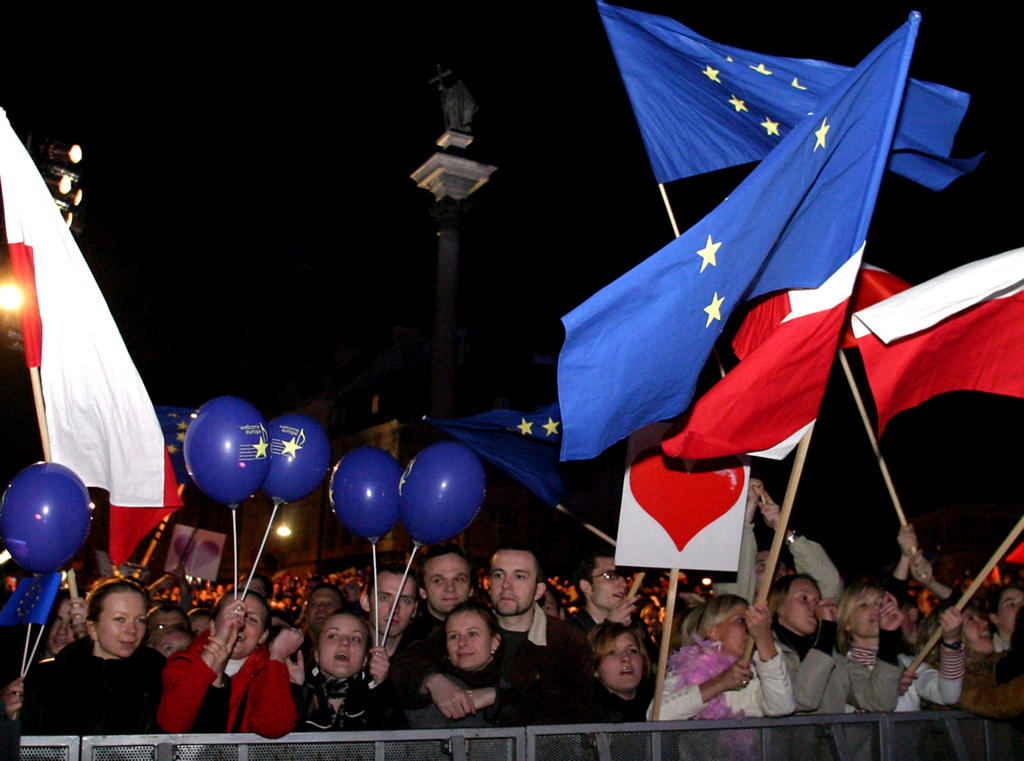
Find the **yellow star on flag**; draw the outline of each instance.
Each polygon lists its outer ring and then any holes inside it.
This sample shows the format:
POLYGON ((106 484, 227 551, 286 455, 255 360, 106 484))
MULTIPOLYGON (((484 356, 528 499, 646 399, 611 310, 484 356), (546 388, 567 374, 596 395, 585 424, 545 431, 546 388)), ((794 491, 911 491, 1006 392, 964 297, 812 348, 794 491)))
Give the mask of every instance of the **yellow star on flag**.
POLYGON ((302 448, 297 442, 296 438, 293 436, 290 441, 282 442, 283 446, 282 455, 295 457, 297 455, 297 451, 302 448))
POLYGON ((714 320, 721 320, 720 307, 724 301, 724 297, 721 299, 715 291, 711 304, 704 308, 704 311, 708 316, 706 324, 706 328, 709 327, 714 320))
POLYGON ((767 115, 765 121, 760 124, 766 129, 767 135, 773 135, 779 136, 779 132, 778 129, 779 123, 771 120, 767 115))
POLYGON ((522 422, 517 427, 524 436, 532 434, 532 429, 533 421, 526 421, 525 418, 521 418, 522 422))
POLYGON ((183 442, 185 438, 185 434, 183 433, 177 433, 175 437, 177 441, 181 441, 183 442))
POLYGON ((797 89, 803 90, 807 90, 808 88, 799 84, 798 78, 794 77, 791 83, 791 86, 797 89))
POLYGON ((176 427, 180 430, 186 430, 188 426, 188 422, 179 422, 176 427))
POLYGON ((763 63, 760 63, 757 66, 749 65, 747 67, 758 73, 765 75, 772 75, 773 72, 767 69, 763 63))
POLYGON ((712 81, 717 83, 721 83, 721 80, 718 78, 719 70, 712 68, 709 63, 701 73, 708 77, 712 81))
POLYGON ((557 435, 560 422, 556 421, 549 417, 547 423, 542 426, 546 432, 545 436, 557 435))
POLYGON ((734 95, 727 101, 734 106, 737 113, 743 111, 747 111, 744 101, 738 98, 734 95))
POLYGON ((717 266, 716 258, 716 254, 722 243, 721 241, 714 243, 710 234, 708 236, 706 246, 696 253, 702 258, 700 273, 703 273, 705 269, 708 265, 717 266))
POLYGON ((179 451, 179 448, 175 445, 172 444, 167 446, 167 449, 169 453, 173 454, 179 451))
POLYGON ((734 59, 730 56, 727 55, 726 57, 726 61, 731 62, 733 62, 734 59))
POLYGON ((267 458, 267 449, 269 444, 266 440, 261 437, 258 443, 253 445, 256 451, 256 455, 255 459, 267 458))
POLYGON ((814 133, 817 139, 814 147, 811 151, 816 151, 818 147, 826 148, 825 139, 830 127, 827 123, 827 117, 823 119, 821 127, 814 133))

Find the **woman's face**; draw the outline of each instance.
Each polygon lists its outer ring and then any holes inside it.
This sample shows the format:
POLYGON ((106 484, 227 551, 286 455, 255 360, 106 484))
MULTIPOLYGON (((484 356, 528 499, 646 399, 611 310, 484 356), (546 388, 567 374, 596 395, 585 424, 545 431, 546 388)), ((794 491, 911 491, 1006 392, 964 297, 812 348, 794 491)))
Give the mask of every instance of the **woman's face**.
POLYGON ((807 580, 799 579, 793 581, 786 596, 779 607, 777 615, 779 624, 788 630, 800 635, 807 636, 814 634, 817 630, 819 622, 817 612, 820 601, 820 594, 815 584, 807 580))
POLYGON ((876 590, 868 590, 857 598, 845 626, 853 643, 859 645, 875 645, 880 632, 880 613, 884 597, 876 590))
POLYGON ((991 636, 990 626, 983 613, 975 607, 968 607, 964 612, 963 637, 969 652, 979 655, 988 655, 994 653, 994 646, 991 636))
POLYGON ((721 643, 723 652, 742 658, 744 654, 747 636, 747 631, 745 618, 747 610, 747 605, 737 603, 721 621, 711 628, 708 633, 710 639, 721 643))
POLYGON ((102 607, 97 621, 87 621, 87 631, 94 642, 93 655, 105 659, 118 659, 130 657, 143 642, 146 632, 146 600, 137 592, 125 590, 109 593, 102 601, 102 607))
POLYGON ((368 648, 368 629, 356 616, 348 614, 337 614, 326 619, 321 627, 317 651, 317 661, 321 670, 329 676, 335 678, 348 678, 358 673, 366 663, 368 648))
POLYGON ((49 657, 55 656, 68 644, 73 640, 73 634, 71 624, 71 607, 70 600, 64 599, 60 603, 49 631, 45 645, 46 651, 45 655, 49 657))
POLYGON ((604 687, 617 696, 626 700, 632 700, 635 696, 637 688, 643 677, 643 662, 639 644, 633 634, 625 633, 620 635, 598 663, 595 676, 604 687))
POLYGON ((466 671, 478 671, 487 666, 500 643, 500 635, 490 633, 485 620, 480 614, 470 611, 465 611, 449 616, 445 624, 447 651, 450 659, 455 666, 466 671))

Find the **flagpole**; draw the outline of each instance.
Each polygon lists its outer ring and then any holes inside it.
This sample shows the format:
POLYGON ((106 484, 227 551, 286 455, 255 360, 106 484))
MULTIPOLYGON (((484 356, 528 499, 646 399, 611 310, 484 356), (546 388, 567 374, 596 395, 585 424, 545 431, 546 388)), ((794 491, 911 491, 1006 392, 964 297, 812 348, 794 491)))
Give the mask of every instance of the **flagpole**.
POLYGON ((870 423, 864 402, 856 383, 844 351, 839 347, 837 354, 858 409, 869 440, 901 526, 906 526, 908 524, 886 463, 881 453, 877 438, 870 423))
MULTIPOLYGON (((30 668, 46 628, 45 626, 40 626, 40 629, 36 637, 31 653, 28 657, 27 661, 23 663, 21 676, 24 678, 30 668)), ((31 630, 31 622, 29 625, 29 633, 26 639, 26 646, 31 630)))
POLYGON ((51 453, 48 432, 45 415, 45 409, 41 385, 40 371, 38 367, 29 367, 29 371, 38 425, 39 429, 44 460, 47 462, 51 462, 51 453))
POLYGON ((613 548, 617 545, 616 541, 608 535, 590 523, 578 517, 561 504, 556 504, 554 509, 568 516, 582 525, 586 529, 610 544, 613 548))
MULTIPOLYGON (((1024 530, 1024 516, 1023 514, 1016 524, 982 569, 976 576, 968 588, 954 606, 958 611, 962 611, 984 582, 993 569, 1024 530)), ((942 634, 941 629, 936 629, 932 636, 917 654, 906 670, 915 671, 938 642, 942 634)))
POLYGON ((674 235, 675 239, 681 235, 675 219, 674 214, 663 183, 658 183, 658 187, 665 206, 674 235))
POLYGON ((679 568, 671 568, 665 611, 665 618, 663 623, 653 705, 651 709, 651 719, 655 721, 659 720, 666 673, 666 668, 672 633, 674 612, 678 586, 679 568))
MULTIPOLYGON (((802 438, 797 448, 790 477, 778 520, 765 570, 762 575, 761 587, 757 592, 754 604, 761 606, 766 604, 783 542, 785 537, 792 508, 801 477, 814 428, 814 422, 802 438)), ((748 637, 743 660, 748 661, 753 654, 754 642, 752 637, 748 637)))

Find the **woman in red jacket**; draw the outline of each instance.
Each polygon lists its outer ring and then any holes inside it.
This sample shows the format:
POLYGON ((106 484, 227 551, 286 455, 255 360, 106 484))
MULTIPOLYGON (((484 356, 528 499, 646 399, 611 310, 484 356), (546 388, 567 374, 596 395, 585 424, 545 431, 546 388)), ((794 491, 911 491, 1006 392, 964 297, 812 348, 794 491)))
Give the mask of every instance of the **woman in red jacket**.
POLYGON ((289 658, 301 645, 302 635, 297 630, 286 629, 275 638, 269 651, 266 644, 270 611, 263 597, 250 591, 243 602, 227 596, 219 602, 209 631, 199 635, 185 651, 176 654, 169 659, 163 673, 163 692, 157 717, 159 725, 167 732, 252 732, 271 738, 283 736, 295 727, 296 712, 290 686, 289 658))

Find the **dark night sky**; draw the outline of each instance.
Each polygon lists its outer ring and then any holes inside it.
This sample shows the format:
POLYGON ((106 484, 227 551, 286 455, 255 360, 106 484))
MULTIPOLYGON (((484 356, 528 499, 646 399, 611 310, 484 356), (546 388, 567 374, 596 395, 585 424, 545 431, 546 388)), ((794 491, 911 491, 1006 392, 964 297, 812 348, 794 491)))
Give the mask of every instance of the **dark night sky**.
MULTIPOLYGON (((395 324, 429 328, 436 242, 427 196, 407 176, 431 154, 443 127, 435 89, 428 82, 439 62, 464 78, 479 102, 470 157, 500 167, 479 195, 463 237, 459 323, 491 357, 489 382, 515 400, 515 390, 499 387, 532 352, 555 354, 563 336, 559 316, 670 240, 671 232, 598 15, 590 2, 524 4, 423 3, 399 14, 393 6, 310 12, 143 19, 84 19, 59 62, 52 42, 0 49, 0 100, 17 132, 73 139, 85 147, 86 230, 79 240, 156 404, 197 404, 225 392, 250 398, 272 416, 273 388, 295 374, 322 372, 338 341, 362 340, 395 324)), ((966 10, 943 3, 844 5, 801 3, 754 7, 638 1, 632 7, 672 15, 711 39, 768 53, 854 65, 916 8, 924 14, 911 74, 969 91, 975 96, 954 155, 988 152, 979 170, 937 195, 890 174, 883 183, 865 258, 917 283, 959 264, 1021 245, 1019 180, 1022 168, 1013 105, 1019 87, 1011 59, 1016 33, 977 3, 966 10)), ((1001 432, 1020 429, 1021 402, 974 397, 938 400, 895 420, 882 443, 911 515, 945 501, 1017 501, 1013 478, 1021 448, 1001 432)), ((896 530, 847 394, 835 381, 828 394, 794 521, 822 531, 840 510, 869 513, 896 530)), ((7 355, 0 366, 9 395, 0 473, 5 479, 33 459, 34 423, 23 407, 28 383, 7 355)), ((749 170, 741 168, 673 183, 668 190, 683 229, 704 216, 749 170)), ((769 468, 780 501, 785 476, 769 468)), ((851 546, 872 536, 853 533, 851 546)))

